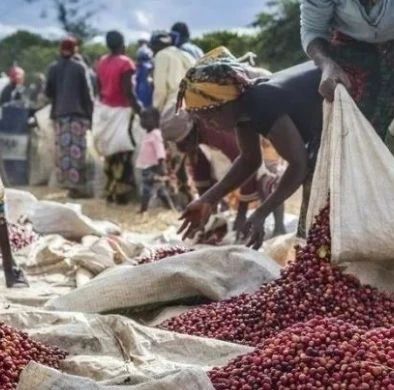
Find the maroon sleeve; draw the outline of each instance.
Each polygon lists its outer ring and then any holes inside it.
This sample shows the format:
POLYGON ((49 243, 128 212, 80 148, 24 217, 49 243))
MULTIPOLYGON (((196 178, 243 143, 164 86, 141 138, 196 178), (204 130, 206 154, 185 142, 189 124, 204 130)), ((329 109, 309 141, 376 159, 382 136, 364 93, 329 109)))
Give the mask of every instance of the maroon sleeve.
MULTIPOLYGON (((218 132, 205 130, 203 134, 204 140, 209 145, 217 148, 223 152, 230 160, 232 163, 238 157, 239 153, 239 149, 235 133, 232 131, 222 131, 218 132)), ((256 176, 255 175, 247 181, 240 189, 240 201, 246 202, 250 202, 255 201, 259 199, 256 176)))

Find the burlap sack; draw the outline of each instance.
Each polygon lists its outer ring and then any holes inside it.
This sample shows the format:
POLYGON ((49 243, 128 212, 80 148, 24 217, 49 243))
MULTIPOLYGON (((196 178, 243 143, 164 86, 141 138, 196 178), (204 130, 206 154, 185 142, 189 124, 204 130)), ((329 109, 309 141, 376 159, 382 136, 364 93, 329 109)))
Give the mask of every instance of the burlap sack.
POLYGON ((133 151, 135 147, 129 133, 130 123, 133 117, 133 112, 131 108, 127 107, 111 107, 104 104, 97 100, 94 104, 94 109, 92 123, 92 131, 96 150, 97 150, 100 155, 106 157, 117 153, 124 152, 133 151))
POLYGON ((125 263, 134 265, 138 264, 133 259, 141 254, 145 247, 143 244, 130 242, 121 236, 109 236, 105 237, 89 236, 83 237, 80 243, 67 240, 59 235, 47 235, 40 238, 26 250, 17 252, 20 260, 29 275, 42 275, 59 272, 63 272, 66 269, 72 270, 79 269, 84 269, 93 275, 96 275, 119 264, 125 263))
POLYGON ((58 234, 68 239, 75 240, 79 240, 85 236, 90 235, 104 236, 111 234, 120 234, 120 228, 112 223, 105 221, 94 221, 82 214, 80 210, 72 205, 62 204, 50 201, 40 201, 33 205, 28 214, 28 218, 32 223, 35 231, 41 234, 47 235, 52 234, 58 234))
MULTIPOLYGON (((101 384, 114 385, 127 383, 134 385, 161 379, 177 373, 183 370, 194 369, 207 370, 214 366, 223 365, 235 357, 253 350, 249 347, 224 342, 216 340, 184 335, 143 326, 131 320, 118 316, 85 315, 81 313, 58 313, 24 307, 12 307, 8 309, 0 309, 0 320, 14 327, 27 331, 30 336, 49 345, 56 345, 68 351, 69 355, 61 366, 62 371, 67 374, 91 379, 101 384)), ((29 375, 33 384, 39 377, 38 371, 34 370, 37 375, 36 379, 29 375)), ((45 386, 52 379, 48 378, 39 383, 45 386)), ((57 388, 55 387, 32 387, 29 389, 57 388)), ((25 383, 29 383, 26 378, 21 381, 21 386, 25 383)))
POLYGON ((313 182, 310 205, 308 216, 309 225, 322 206, 326 203, 329 191, 330 195, 330 217, 332 241, 332 256, 334 261, 338 262, 371 260, 376 261, 393 260, 394 238, 394 226, 393 222, 394 214, 394 158, 371 125, 364 117, 344 87, 339 84, 335 94, 335 100, 332 106, 325 104, 325 123, 320 151, 313 182))
POLYGON ((231 247, 210 248, 179 255, 156 263, 139 266, 119 266, 102 273, 90 282, 64 296, 55 298, 47 303, 47 307, 52 309, 78 311, 89 313, 97 313, 111 311, 116 309, 145 308, 149 305, 158 306, 178 302, 186 301, 196 297, 202 297, 217 301, 246 292, 252 292, 256 290, 264 283, 269 282, 279 277, 280 267, 275 261, 262 254, 244 247, 230 246, 231 247))
POLYGON ((38 201, 36 197, 29 192, 7 188, 5 191, 6 203, 6 212, 7 220, 13 223, 17 223, 25 218, 31 211, 34 206, 38 201))
POLYGON ((30 275, 40 275, 61 272, 70 272, 76 269, 71 262, 66 262, 65 259, 67 259, 72 252, 75 244, 65 239, 59 235, 50 235, 48 236, 42 237, 32 245, 27 257, 24 262, 24 267, 30 275))
POLYGON ((158 380, 153 380, 143 384, 119 386, 103 385, 89 379, 65 374, 32 361, 22 373, 20 379, 17 390, 30 390, 34 389, 47 390, 141 390, 172 390, 176 389, 189 390, 215 390, 206 374, 201 370, 185 370, 158 380))
POLYGON ((37 122, 37 126, 31 130, 29 154, 29 185, 34 186, 47 184, 55 167, 55 131, 53 123, 50 117, 51 106, 49 105, 36 112, 35 117, 37 122))
POLYGON ((370 278, 366 270, 372 266, 367 263, 376 263, 377 267, 385 269, 393 275, 394 269, 393 257, 394 241, 394 227, 393 223, 394 211, 394 158, 371 125, 362 114, 344 87, 340 85, 336 88, 334 104, 325 103, 324 112, 324 128, 314 176, 308 213, 308 227, 313 222, 313 218, 326 203, 330 193, 330 226, 332 241, 332 261, 345 265, 355 262, 365 263, 368 265, 351 268, 360 270, 356 274, 359 278, 372 283, 377 287, 381 287, 378 276, 383 270, 374 272, 374 277, 370 278))

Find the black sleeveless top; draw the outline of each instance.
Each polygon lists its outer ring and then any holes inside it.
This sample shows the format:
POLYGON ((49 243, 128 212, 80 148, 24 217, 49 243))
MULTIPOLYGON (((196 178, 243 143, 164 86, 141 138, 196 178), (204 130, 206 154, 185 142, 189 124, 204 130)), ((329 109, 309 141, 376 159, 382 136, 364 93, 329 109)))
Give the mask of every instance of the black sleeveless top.
POLYGON ((240 125, 245 124, 252 127, 259 133, 264 136, 268 136, 270 131, 277 120, 283 115, 287 115, 292 119, 305 143, 308 144, 314 139, 321 134, 322 126, 322 98, 318 91, 321 76, 321 72, 311 61, 306 63, 292 67, 274 74, 268 81, 263 81, 259 82, 254 86, 247 90, 241 98, 242 110, 243 114, 240 120, 240 125))

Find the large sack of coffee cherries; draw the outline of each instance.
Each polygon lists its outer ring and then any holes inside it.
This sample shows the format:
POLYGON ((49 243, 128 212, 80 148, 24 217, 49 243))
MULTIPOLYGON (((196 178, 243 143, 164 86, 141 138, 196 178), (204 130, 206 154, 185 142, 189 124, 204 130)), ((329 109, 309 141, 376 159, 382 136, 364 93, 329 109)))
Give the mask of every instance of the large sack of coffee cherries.
POLYGON ((264 285, 256 292, 198 307, 164 322, 162 328, 187 334, 213 338, 256 347, 254 352, 237 358, 224 367, 214 368, 209 374, 216 390, 296 389, 394 389, 394 300, 392 296, 369 286, 362 285, 355 277, 343 273, 341 269, 330 263, 330 248, 329 207, 325 206, 318 215, 309 233, 306 246, 297 248, 295 261, 283 270, 280 278, 264 285))
MULTIPOLYGON (((394 390, 394 295, 361 283, 357 277, 347 274, 337 262, 368 259, 370 263, 388 264, 393 240, 393 229, 389 226, 387 237, 381 239, 382 227, 372 233, 380 239, 367 238, 370 227, 365 227, 371 219, 371 227, 392 223, 381 210, 382 204, 372 206, 371 217, 367 216, 370 204, 365 195, 378 202, 380 193, 369 190, 360 195, 366 185, 363 166, 349 167, 358 159, 349 149, 356 143, 356 150, 369 142, 369 148, 386 151, 384 146, 353 103, 345 90, 340 87, 336 92, 336 101, 332 107, 326 106, 326 122, 315 180, 309 230, 306 245, 296 248, 295 260, 283 270, 279 279, 263 285, 257 292, 198 307, 162 323, 162 328, 188 334, 229 341, 255 347, 254 352, 236 358, 226 366, 213 369, 208 373, 216 390, 351 389, 387 389, 394 390), (330 162, 326 180, 319 189, 319 179, 325 175, 323 163, 330 162), (350 197, 355 204, 347 209, 337 203, 350 197), (345 181, 347 174, 354 186, 350 188, 345 181), (345 222, 347 217, 350 222, 348 226, 345 222), (341 191, 348 191, 346 197, 341 191), (379 246, 383 239, 383 248, 379 246)), ((388 153, 383 155, 393 167, 384 172, 394 177, 394 158, 388 153)), ((379 188, 386 193, 381 197, 389 203, 390 189, 379 188)), ((360 159, 367 156, 358 149, 360 159)), ((369 169, 366 174, 373 175, 369 169)))
POLYGON ((328 193, 330 193, 330 222, 332 238, 332 258, 334 262, 380 262, 385 264, 392 262, 394 237, 394 158, 371 125, 361 112, 344 87, 340 85, 336 88, 334 104, 325 103, 325 121, 317 163, 314 176, 308 213, 309 226, 321 208, 325 205, 328 193))

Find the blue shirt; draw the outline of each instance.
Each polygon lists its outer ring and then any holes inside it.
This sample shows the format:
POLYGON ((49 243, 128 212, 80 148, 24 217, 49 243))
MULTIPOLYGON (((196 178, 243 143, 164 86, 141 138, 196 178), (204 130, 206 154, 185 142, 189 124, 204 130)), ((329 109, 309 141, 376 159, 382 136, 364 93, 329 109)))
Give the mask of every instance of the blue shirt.
POLYGON ((197 60, 201 58, 204 54, 201 48, 194 44, 190 42, 184 42, 180 47, 180 49, 189 53, 193 58, 197 60))
POLYGON ((301 38, 303 47, 305 51, 310 43, 317 38, 329 39, 332 30, 339 31, 357 40, 372 43, 379 43, 394 40, 394 0, 378 0, 368 13, 367 9, 357 0, 301 0, 301 38))
POLYGON ((153 98, 153 84, 151 80, 152 74, 153 66, 152 62, 148 61, 137 63, 136 80, 136 94, 138 98, 142 103, 145 108, 151 107, 153 98))

